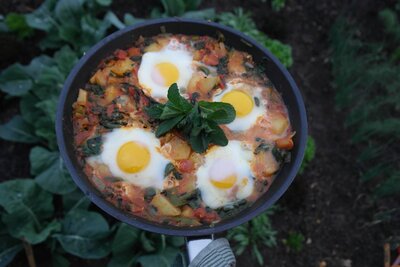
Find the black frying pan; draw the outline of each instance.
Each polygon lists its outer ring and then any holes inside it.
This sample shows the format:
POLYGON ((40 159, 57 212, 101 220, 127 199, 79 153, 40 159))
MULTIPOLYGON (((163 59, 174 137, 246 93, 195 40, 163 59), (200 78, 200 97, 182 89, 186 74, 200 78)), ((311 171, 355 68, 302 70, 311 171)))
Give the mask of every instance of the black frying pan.
POLYGON ((64 85, 58 104, 56 126, 57 140, 61 155, 74 181, 90 200, 107 213, 121 221, 144 230, 162 234, 182 236, 198 236, 214 234, 237 226, 260 214, 276 202, 287 189, 293 180, 299 168, 303 158, 307 136, 307 124, 305 108, 301 94, 291 76, 278 60, 266 49, 252 39, 235 30, 216 23, 210 22, 176 18, 169 18, 150 21, 132 26, 116 32, 103 39, 85 54, 71 72, 64 85), (267 76, 281 94, 288 109, 292 127, 295 132, 293 149, 291 162, 284 165, 267 192, 256 201, 252 206, 233 217, 225 220, 212 227, 207 226, 189 227, 180 227, 159 224, 125 213, 104 199, 99 191, 90 183, 78 162, 74 150, 72 116, 72 104, 76 101, 79 89, 84 87, 101 60, 110 55, 118 48, 127 48, 140 36, 153 36, 164 32, 176 34, 197 35, 207 35, 216 38, 223 34, 226 44, 238 50, 245 51, 252 55, 257 64, 265 64, 267 76))

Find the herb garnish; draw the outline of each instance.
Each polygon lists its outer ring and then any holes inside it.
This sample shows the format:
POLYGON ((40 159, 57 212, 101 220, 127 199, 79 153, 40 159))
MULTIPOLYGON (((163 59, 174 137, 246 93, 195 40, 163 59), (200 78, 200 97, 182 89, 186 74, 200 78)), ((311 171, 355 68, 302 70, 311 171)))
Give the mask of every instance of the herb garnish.
POLYGON ((180 95, 176 82, 170 86, 168 93, 168 102, 164 104, 157 103, 146 108, 146 112, 150 117, 161 121, 156 131, 156 136, 159 137, 175 128, 185 137, 195 152, 202 153, 207 149, 209 144, 213 144, 223 146, 227 145, 228 141, 223 131, 218 125, 230 123, 235 119, 236 113, 232 105, 227 103, 217 102, 195 101, 191 103, 180 95))

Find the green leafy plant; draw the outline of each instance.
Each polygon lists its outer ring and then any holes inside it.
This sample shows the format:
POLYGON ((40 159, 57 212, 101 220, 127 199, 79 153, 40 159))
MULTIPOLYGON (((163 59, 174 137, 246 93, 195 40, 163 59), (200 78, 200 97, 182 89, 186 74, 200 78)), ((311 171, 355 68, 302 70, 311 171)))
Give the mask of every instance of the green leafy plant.
POLYGON ((274 231, 270 220, 270 216, 272 216, 276 208, 271 208, 265 212, 257 217, 248 222, 244 224, 234 228, 228 231, 227 238, 232 241, 234 245, 233 248, 236 254, 240 255, 244 253, 246 249, 250 249, 252 257, 257 260, 258 263, 261 267, 264 263, 264 259, 261 254, 260 247, 266 246, 271 248, 277 245, 276 236, 276 231, 274 231))
POLYGON ((217 21, 221 23, 234 28, 250 36, 270 50, 286 67, 290 67, 293 63, 291 47, 288 45, 286 45, 277 40, 269 38, 266 34, 257 29, 257 27, 251 16, 250 12, 245 12, 242 8, 238 8, 231 12, 226 12, 222 13, 217 17, 217 21))
POLYGON ((303 249, 305 238, 301 233, 294 232, 290 232, 287 237, 287 238, 283 240, 283 243, 291 250, 298 253, 299 252, 303 249))
POLYGON ((103 11, 105 6, 109 6, 112 0, 96 0, 61 0, 57 1, 51 0, 45 0, 41 6, 32 13, 25 15, 27 24, 33 29, 46 32, 45 36, 40 43, 41 49, 57 49, 67 44, 74 48, 78 52, 82 53, 88 50, 94 44, 102 39, 105 35, 111 24, 108 18, 111 12, 106 13, 102 20, 97 18, 98 14, 103 11))
POLYGON ((364 169, 361 179, 365 182, 369 182, 376 187, 375 194, 382 197, 400 192, 400 184, 399 145, 397 141, 400 134, 400 90, 400 81, 399 77, 400 69, 398 58, 394 55, 398 54, 400 42, 398 38, 400 30, 400 26, 396 14, 389 10, 383 10, 378 14, 383 23, 383 29, 387 37, 385 41, 380 41, 375 43, 362 41, 355 37, 355 27, 350 25, 342 18, 337 21, 331 33, 331 40, 333 51, 333 72, 337 88, 336 101, 338 107, 348 111, 345 125, 352 130, 353 135, 350 141, 364 148, 358 158, 361 165, 364 169))
POLYGON ((154 119, 160 120, 161 122, 156 131, 156 137, 161 136, 175 128, 180 131, 190 144, 194 151, 201 153, 205 151, 211 143, 222 146, 227 145, 228 141, 223 131, 218 125, 230 123, 234 120, 236 113, 232 105, 227 103, 217 102, 194 101, 190 102, 180 95, 176 82, 170 86, 168 93, 168 102, 165 104, 152 104, 146 111, 149 116, 154 119))
POLYGON ((33 29, 28 26, 24 15, 15 13, 11 13, 7 14, 4 21, 8 31, 15 32, 19 39, 23 39, 32 36, 34 32, 33 29))
MULTIPOLYGON (((13 31, 22 38, 28 38, 34 30, 46 32, 40 44, 41 49, 53 49, 57 51, 52 55, 42 55, 33 59, 29 65, 14 64, 0 73, 0 90, 10 98, 19 98, 20 113, 4 124, 0 126, 0 138, 8 141, 25 143, 33 145, 30 154, 31 174, 34 179, 15 179, 0 184, 0 266, 7 265, 22 248, 38 245, 44 246, 50 253, 54 266, 68 266, 67 254, 86 259, 97 259, 112 255, 108 266, 170 266, 183 243, 183 238, 151 234, 120 223, 110 224, 99 212, 89 211, 90 202, 74 184, 65 167, 57 149, 54 129, 55 113, 59 94, 66 77, 84 51, 104 37, 111 25, 120 28, 145 20, 126 13, 122 23, 115 14, 104 9, 111 4, 112 0, 90 0, 66 1, 45 0, 39 8, 27 15, 9 15, 7 26, 5 17, 0 24, 1 30, 13 31)), ((200 4, 200 0, 161 1, 164 11, 154 9, 151 18, 170 16, 176 14, 183 17, 215 19, 214 9, 197 10, 200 4)), ((200 106, 200 101, 196 110, 210 120, 209 129, 199 129, 199 134, 216 129, 232 112, 229 107, 220 111, 206 103, 200 106)), ((260 225, 270 230, 270 239, 261 239, 262 243, 275 244, 275 233, 270 226, 268 218, 264 218, 246 225, 251 228, 260 225)), ((222 142, 223 137, 219 136, 216 142, 222 142)), ((89 152, 93 152, 96 147, 90 147, 89 152)), ((259 233, 251 238, 256 240, 259 233)), ((254 255, 261 256, 258 250, 254 255)))
POLYGON ((303 161, 300 167, 299 172, 301 174, 302 174, 312 160, 314 159, 315 155, 316 147, 314 139, 310 136, 308 136, 303 161))

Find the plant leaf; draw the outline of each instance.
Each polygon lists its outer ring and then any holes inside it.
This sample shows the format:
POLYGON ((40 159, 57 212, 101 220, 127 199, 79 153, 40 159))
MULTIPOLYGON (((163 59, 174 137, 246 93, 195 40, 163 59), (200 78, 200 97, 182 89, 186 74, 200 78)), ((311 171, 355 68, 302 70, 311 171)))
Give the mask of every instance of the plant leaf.
POLYGON ((168 99, 175 107, 184 112, 188 112, 192 109, 192 105, 180 94, 178 87, 176 83, 174 83, 169 87, 168 92, 168 99))
POLYGON ((185 9, 185 4, 183 0, 161 0, 161 2, 164 8, 165 12, 168 16, 179 16, 184 13, 185 9))
POLYGON ((212 120, 218 124, 226 124, 231 122, 235 119, 236 113, 236 112, 232 105, 227 103, 219 102, 213 102, 199 101, 199 106, 202 112, 206 114, 207 119, 212 120))
POLYGON ((114 238, 112 245, 112 252, 114 255, 128 253, 131 251, 133 251, 134 247, 138 241, 139 240, 139 236, 140 230, 123 223, 121 223, 118 228, 117 232, 114 238))
POLYGON ((27 73, 25 67, 17 63, 12 65, 3 71, 0 76, 0 90, 12 96, 20 96, 24 95, 31 89, 33 84, 31 78, 27 73))
POLYGON ((0 236, 0 267, 6 267, 14 258, 18 252, 22 250, 22 245, 20 240, 12 238, 8 235, 4 234, 0 236))
POLYGON ((47 238, 51 232, 58 230, 60 226, 58 222, 54 221, 47 223, 48 220, 53 214, 52 195, 44 191, 38 186, 35 184, 34 180, 28 179, 17 179, 5 182, 0 184, 0 205, 7 211, 2 215, 2 219, 11 235, 16 238, 22 239, 23 238, 33 245, 41 242, 47 238))
POLYGON ((159 125, 156 131, 156 137, 159 137, 163 135, 169 131, 177 125, 184 117, 184 115, 182 115, 175 117, 175 118, 164 121, 159 125))
POLYGON ((65 251, 79 257, 87 259, 97 259, 105 257, 110 253, 111 249, 110 241, 108 239, 110 232, 108 224, 104 218, 99 213, 80 210, 76 209, 67 214, 62 222, 62 229, 60 234, 54 234, 53 236, 58 240, 65 251))
POLYGON ((35 181, 44 189, 52 193, 57 194, 66 194, 74 191, 76 187, 73 181, 63 165, 62 160, 58 152, 51 152, 41 147, 34 147, 31 151, 30 156, 30 160, 32 168, 31 171, 33 175, 37 175, 35 181))
POLYGON ((175 259, 179 252, 179 250, 175 248, 171 247, 167 247, 163 250, 157 252, 159 253, 145 255, 141 256, 138 258, 138 262, 144 267, 151 267, 155 266, 160 267, 170 267, 173 263, 175 259))
POLYGON ((16 115, 8 122, 6 124, 0 125, 0 138, 5 139, 3 140, 25 143, 36 143, 40 141, 40 139, 36 137, 33 133, 33 128, 29 124, 24 121, 20 115, 16 115))

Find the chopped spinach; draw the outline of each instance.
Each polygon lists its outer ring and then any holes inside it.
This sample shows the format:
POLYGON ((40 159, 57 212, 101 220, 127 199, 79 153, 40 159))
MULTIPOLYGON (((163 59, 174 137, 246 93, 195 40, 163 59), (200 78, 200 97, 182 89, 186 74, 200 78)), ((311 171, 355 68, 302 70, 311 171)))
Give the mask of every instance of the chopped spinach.
POLYGON ((119 177, 108 176, 104 178, 105 181, 106 179, 106 181, 114 183, 115 182, 119 182, 123 181, 123 179, 119 177))
POLYGON ((141 61, 142 56, 134 56, 130 57, 131 60, 134 61, 141 61))
POLYGON ((254 97, 254 101, 256 106, 259 107, 260 105, 260 101, 258 97, 254 97))
POLYGON ((178 193, 178 189, 175 187, 164 190, 162 193, 173 205, 178 207, 181 206, 189 204, 190 205, 191 200, 197 200, 199 197, 199 193, 197 189, 194 190, 190 192, 188 192, 181 194, 178 193))
POLYGON ((261 142, 256 148, 254 151, 254 155, 255 153, 256 155, 263 151, 269 151, 270 147, 270 145, 263 142, 261 142))
POLYGON ((228 65, 228 57, 226 56, 224 57, 222 57, 219 61, 219 62, 217 66, 217 73, 221 75, 226 75, 228 72, 227 63, 228 65))
POLYGON ((235 216, 236 215, 247 208, 252 204, 245 200, 244 201, 242 199, 241 201, 224 206, 217 209, 216 210, 221 219, 224 219, 235 216))
POLYGON ((286 163, 290 162, 291 158, 291 153, 285 150, 280 149, 276 147, 275 146, 272 150, 272 153, 275 159, 278 163, 286 163))
POLYGON ((115 108, 112 113, 111 116, 108 116, 106 110, 103 110, 100 116, 100 124, 104 127, 108 129, 121 128, 119 127, 127 125, 125 118, 125 116, 116 108, 115 108))
POLYGON ((83 146, 82 147, 82 151, 85 156, 91 156, 100 154, 101 150, 102 140, 101 136, 97 136, 87 140, 83 146))
POLYGON ((200 42, 196 42, 194 45, 194 48, 197 50, 204 49, 205 47, 205 42, 203 41, 198 41, 200 42))
POLYGON ((85 89, 94 93, 95 95, 100 96, 104 95, 105 89, 101 86, 97 84, 87 84, 85 87, 85 89))
POLYGON ((210 70, 206 67, 202 66, 200 66, 199 65, 198 70, 203 72, 205 75, 209 75, 210 74, 210 70))
POLYGON ((175 167, 172 163, 168 163, 165 168, 164 173, 164 177, 166 177, 172 172, 175 178, 175 179, 180 180, 182 179, 182 175, 177 171, 175 167))
POLYGON ((150 202, 155 195, 156 195, 156 190, 152 187, 148 187, 150 188, 146 188, 144 193, 144 197, 145 201, 150 202))

